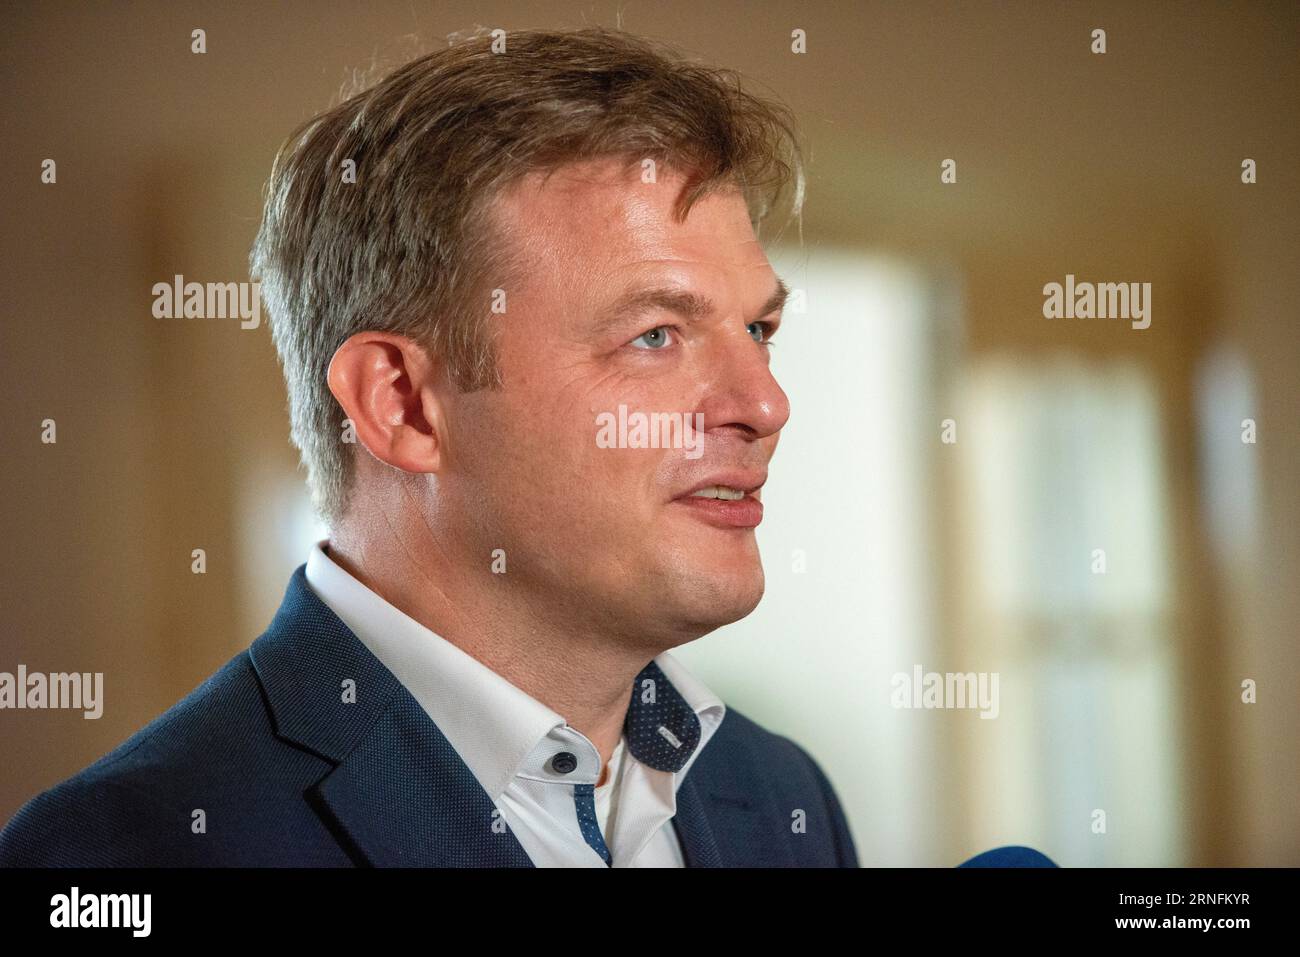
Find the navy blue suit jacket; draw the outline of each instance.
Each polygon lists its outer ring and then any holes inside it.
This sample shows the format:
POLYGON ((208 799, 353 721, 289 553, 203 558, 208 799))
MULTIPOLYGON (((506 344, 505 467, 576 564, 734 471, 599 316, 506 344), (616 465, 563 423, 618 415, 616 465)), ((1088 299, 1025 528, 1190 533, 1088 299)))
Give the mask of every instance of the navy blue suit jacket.
MULTIPOLYGON (((441 732, 401 683, 309 588, 302 565, 293 574, 281 606, 267 631, 179 702, 100 760, 29 801, 0 834, 0 866, 336 866, 529 867, 533 864, 509 829, 492 829, 492 801, 441 732), (343 682, 355 680, 356 703, 342 702, 343 682), (193 833, 199 809, 206 832, 193 833)), ((855 849, 840 805, 823 771, 803 749, 728 707, 726 716, 681 783, 673 822, 688 867, 858 867, 855 849), (802 834, 791 828, 797 808, 806 815, 802 834)))

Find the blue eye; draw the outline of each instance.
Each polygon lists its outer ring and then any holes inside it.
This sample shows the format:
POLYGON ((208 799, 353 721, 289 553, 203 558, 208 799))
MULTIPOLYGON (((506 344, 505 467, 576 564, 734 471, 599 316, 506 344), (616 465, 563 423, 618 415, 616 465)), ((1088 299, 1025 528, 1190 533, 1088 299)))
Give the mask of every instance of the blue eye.
POLYGON ((756 342, 769 347, 773 345, 770 339, 772 332, 771 323, 763 322, 754 322, 747 325, 747 329, 756 342))
POLYGON ((657 350, 663 348, 670 341, 667 335, 668 327, 657 327, 650 330, 633 340, 633 345, 645 341, 647 345, 639 347, 651 350, 657 350))

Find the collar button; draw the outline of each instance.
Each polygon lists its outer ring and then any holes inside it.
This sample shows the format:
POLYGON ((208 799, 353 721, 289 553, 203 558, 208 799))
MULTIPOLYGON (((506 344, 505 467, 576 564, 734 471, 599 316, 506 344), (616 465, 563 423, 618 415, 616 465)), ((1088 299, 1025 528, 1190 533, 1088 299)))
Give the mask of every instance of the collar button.
POLYGON ((551 763, 552 769, 559 774, 566 774, 570 773, 576 769, 578 763, 575 755, 572 752, 562 751, 553 756, 551 763))

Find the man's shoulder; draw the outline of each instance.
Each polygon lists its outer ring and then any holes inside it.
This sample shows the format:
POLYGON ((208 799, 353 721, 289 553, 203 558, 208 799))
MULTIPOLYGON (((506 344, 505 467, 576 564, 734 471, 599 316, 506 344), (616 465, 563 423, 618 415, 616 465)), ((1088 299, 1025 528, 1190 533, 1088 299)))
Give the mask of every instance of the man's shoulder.
POLYGON ((728 704, 724 718, 702 753, 700 760, 710 755, 714 761, 756 763, 765 768, 770 776, 786 778, 793 772, 809 772, 821 769, 808 750, 788 736, 772 730, 728 704))
POLYGON ((247 649, 233 657, 181 699, 93 763, 27 801, 0 834, 0 866, 181 866, 219 862, 232 831, 269 830, 266 799, 277 788, 287 794, 307 780, 309 769, 323 767, 321 760, 278 742, 247 649))
POLYGON ((739 802, 772 815, 785 829, 793 817, 809 829, 805 832, 823 841, 838 866, 858 867, 850 831, 839 798, 825 772, 809 751, 789 737, 772 731, 728 704, 724 719, 687 776, 709 795, 725 801, 739 802))

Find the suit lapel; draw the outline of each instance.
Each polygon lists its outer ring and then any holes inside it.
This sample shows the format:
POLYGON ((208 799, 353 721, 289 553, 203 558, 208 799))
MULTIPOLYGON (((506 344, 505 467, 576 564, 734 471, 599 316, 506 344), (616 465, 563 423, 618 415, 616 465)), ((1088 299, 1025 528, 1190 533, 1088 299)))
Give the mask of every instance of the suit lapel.
POLYGON ((787 843, 777 839, 786 825, 767 799, 756 797, 767 793, 767 788, 757 771, 757 766, 743 751, 738 755, 725 718, 722 725, 693 765, 677 792, 677 811, 673 824, 681 843, 686 867, 753 867, 792 866, 794 861, 787 843))
POLYGON ((672 822, 682 848, 685 863, 688 868, 715 868, 723 866, 714 830, 709 821, 694 779, 689 772, 676 793, 676 813, 672 822))
POLYGON ((336 765, 306 794, 310 803, 354 859, 373 866, 530 867, 533 863, 501 818, 494 822, 492 801, 440 730, 399 681, 309 588, 303 564, 293 574, 281 606, 266 633, 249 649, 279 737, 318 755, 336 765))
POLYGON ((534 865, 468 767, 416 701, 408 693, 396 701, 345 760, 319 783, 316 792, 327 816, 347 835, 348 842, 373 866, 452 867, 530 867, 534 865))

